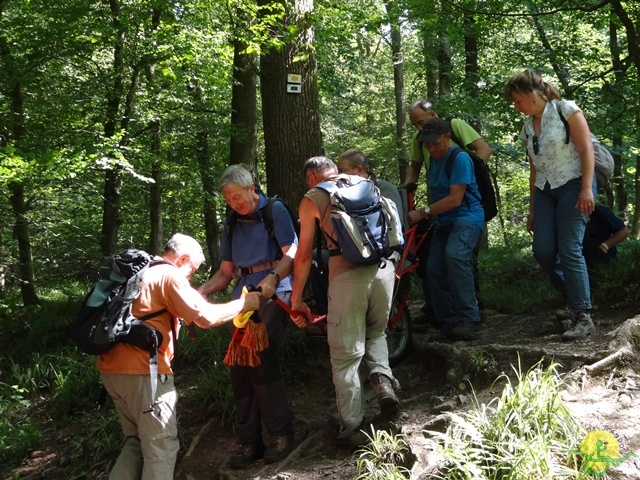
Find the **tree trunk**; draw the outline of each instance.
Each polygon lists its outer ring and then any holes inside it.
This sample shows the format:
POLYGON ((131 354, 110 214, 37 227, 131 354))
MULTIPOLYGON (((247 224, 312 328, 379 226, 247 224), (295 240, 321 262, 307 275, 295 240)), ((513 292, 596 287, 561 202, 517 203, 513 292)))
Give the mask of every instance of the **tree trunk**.
MULTIPOLYGON (((12 209, 13 221, 13 231, 18 244, 18 263, 21 293, 22 299, 25 306, 34 305, 40 303, 35 286, 35 279, 28 219, 27 218, 28 206, 25 200, 24 184, 21 180, 9 183, 9 196, 12 209)), ((2 146, 12 143, 19 151, 25 132, 25 120, 22 87, 18 81, 9 80, 11 108, 8 130, 10 139, 3 138, 0 134, 2 146)), ((18 72, 14 72, 14 66, 9 43, 5 37, 0 32, 0 57, 4 66, 4 73, 8 79, 15 79, 18 72)))
MULTIPOLYGON (((620 20, 624 28, 627 38, 627 46, 630 60, 636 68, 636 76, 640 70, 640 25, 634 23, 625 9, 620 0, 611 0, 611 7, 620 20)), ((633 118, 635 127, 632 128, 636 135, 635 142, 636 145, 640 144, 640 106, 637 101, 630 105, 631 113, 630 118, 633 118)), ((636 154, 635 163, 634 186, 636 202, 640 197, 640 155, 636 154)), ((633 237, 637 239, 640 238, 640 216, 636 207, 633 211, 633 217, 630 225, 633 237)), ((638 23, 638 18, 634 17, 638 23)))
MULTIPOLYGON (((267 183, 269 196, 278 195, 295 208, 307 189, 303 179, 302 166, 308 158, 323 154, 322 138, 320 129, 319 104, 317 82, 316 59, 312 46, 314 39, 314 31, 307 19, 313 13, 313 0, 282 0, 287 14, 281 21, 279 39, 287 42, 280 48, 269 48, 262 54, 260 71, 267 183), (293 74, 299 77, 301 83, 291 83, 293 89, 297 89, 301 93, 288 93, 288 74, 293 74), (298 29, 297 37, 290 40, 283 36, 289 25, 296 25, 298 29)), ((258 0, 260 14, 269 15, 269 10, 264 8, 271 3, 266 0, 258 0)))
MULTIPOLYGON (((463 19, 464 32, 465 68, 465 79, 464 84, 466 96, 476 102, 478 99, 479 66, 478 61, 478 33, 475 24, 474 16, 469 15, 465 15, 463 19)), ((470 115, 467 118, 468 123, 478 132, 482 132, 482 127, 479 116, 477 114, 478 111, 477 104, 469 106, 467 113, 470 115)))
POLYGON ((231 106, 232 110, 231 119, 230 164, 245 164, 255 176, 257 168, 257 55, 244 53, 247 44, 237 38, 234 42, 233 81, 231 106))
MULTIPOLYGON (((115 38, 113 47, 112 84, 111 91, 107 100, 107 107, 104 132, 106 138, 112 138, 116 133, 122 96, 124 91, 124 49, 125 29, 120 20, 120 6, 118 0, 109 0, 112 17, 112 22, 115 38)), ((117 244, 118 233, 122 220, 120 210, 121 200, 122 175, 119 167, 112 166, 105 174, 102 227, 100 241, 102 253, 105 257, 114 252, 117 244)))
POLYGON ((409 162, 408 159, 408 154, 405 147, 405 140, 407 133, 406 121, 403 58, 399 10, 394 1, 388 1, 385 4, 389 18, 389 22, 391 33, 391 45, 394 75, 394 88, 396 119, 396 130, 395 147, 399 168, 399 178, 404 179, 409 162))
MULTIPOLYGON (((439 32, 431 32, 431 34, 436 33, 437 37, 438 87, 438 97, 444 99, 449 99, 451 92, 451 79, 452 69, 451 46, 446 23, 439 32)), ((455 18, 451 11, 451 6, 445 2, 441 2, 441 17, 447 22, 453 22, 455 18)))
POLYGON ((463 19, 464 30, 465 68, 465 86, 467 95, 471 98, 477 100, 478 96, 478 88, 477 88, 479 76, 478 55, 478 42, 477 35, 475 31, 475 23, 474 18, 470 15, 465 15, 463 19))
POLYGON ((36 292, 32 253, 27 214, 28 208, 25 201, 24 194, 24 185, 21 183, 12 183, 10 186, 10 198, 14 220, 14 225, 13 232, 18 243, 18 263, 21 293, 24 305, 26 306, 39 304, 40 302, 36 292))
POLYGON ((148 250, 149 253, 156 255, 160 253, 163 247, 163 242, 162 238, 163 234, 162 199, 162 173, 161 146, 161 125, 159 121, 155 121, 152 126, 152 139, 151 152, 155 158, 152 167, 151 176, 155 182, 150 187, 150 232, 148 250))
POLYGON ((544 27, 538 22, 538 17, 534 15, 532 19, 540 40, 546 52, 548 53, 549 59, 555 74, 562 87, 563 95, 568 98, 572 98, 572 89, 570 85, 569 78, 564 68, 558 60, 554 49, 551 45, 546 34, 544 27))
POLYGON ((440 98, 449 98, 451 93, 451 74, 452 70, 451 51, 451 47, 447 35, 440 37, 438 53, 438 94, 440 98))
MULTIPOLYGON (((615 129, 612 135, 612 155, 614 159, 614 171, 612 181, 614 184, 614 204, 610 207, 615 207, 618 211, 622 212, 626 211, 628 204, 628 197, 625 186, 623 171, 623 159, 621 154, 623 141, 621 130, 615 129)), ((610 39, 609 44, 612 57, 612 63, 616 84, 623 86, 627 69, 621 59, 621 53, 618 42, 617 26, 614 21, 610 21, 610 39)), ((618 89, 614 83, 613 91, 623 91, 623 88, 618 89)), ((617 101, 614 105, 618 105, 617 101)))
POLYGON ((217 185, 214 177, 213 170, 209 148, 209 137, 207 131, 203 131, 199 133, 197 140, 197 158, 203 190, 203 197, 204 225, 208 251, 211 264, 210 267, 210 272, 212 276, 218 268, 220 262, 219 241, 219 229, 215 198, 217 195, 217 185))

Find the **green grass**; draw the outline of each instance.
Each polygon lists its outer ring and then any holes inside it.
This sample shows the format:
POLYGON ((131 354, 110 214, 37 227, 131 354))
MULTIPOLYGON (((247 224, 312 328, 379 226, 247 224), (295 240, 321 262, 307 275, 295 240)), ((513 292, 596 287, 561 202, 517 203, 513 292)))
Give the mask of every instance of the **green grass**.
POLYGON ((537 478, 580 478, 575 457, 568 454, 575 446, 576 439, 584 437, 584 430, 572 416, 560 398, 562 382, 556 371, 556 364, 544 369, 540 363, 526 372, 516 371, 516 382, 505 376, 501 377, 506 383, 503 393, 487 404, 480 404, 476 401, 475 408, 465 413, 451 415, 452 420, 446 432, 428 431, 424 434, 437 440, 446 464, 434 478, 450 480, 459 479, 490 480, 523 480, 537 478))
POLYGON ((547 277, 538 266, 533 256, 530 245, 522 241, 519 245, 508 248, 501 246, 494 246, 480 250, 479 258, 480 282, 480 295, 487 308, 506 313, 515 313, 524 311, 534 306, 559 301, 559 297, 550 285, 547 277))
MULTIPOLYGON (((87 422, 87 433, 81 438, 73 439, 72 471, 93 478, 107 457, 118 450, 122 438, 114 409, 96 409, 101 390, 99 376, 94 366, 95 358, 76 353, 67 339, 67 333, 88 287, 73 281, 52 288, 39 288, 41 306, 22 308, 17 288, 9 291, 0 301, 0 366, 0 462, 3 466, 2 474, 21 463, 27 452, 58 429, 73 422, 87 422)), ((455 430, 456 438, 442 444, 455 449, 461 468, 478 468, 485 474, 490 465, 503 473, 509 463, 527 471, 533 461, 526 456, 517 459, 515 453, 529 451, 529 457, 545 447, 558 444, 551 457, 543 457, 538 464, 559 467, 569 433, 563 441, 531 435, 518 442, 514 437, 500 438, 500 431, 483 431, 494 423, 501 426, 497 430, 532 422, 531 431, 539 431, 544 422, 532 410, 544 408, 539 402, 545 402, 547 415, 563 412, 556 400, 546 393, 530 399, 520 390, 535 385, 558 389, 550 373, 537 371, 518 379, 523 386, 509 386, 504 395, 489 406, 478 406, 478 419, 462 417, 455 430), (473 441, 476 430, 495 445, 488 451, 473 441), (488 455, 487 461, 479 464, 463 461, 466 447, 471 455, 488 455), (465 433, 465 426, 474 427, 465 433)), ((482 297, 489 308, 505 312, 518 312, 553 301, 556 297, 536 263, 527 242, 519 240, 521 245, 508 247, 495 246, 481 251, 480 260, 482 297)), ((194 402, 203 418, 215 414, 224 419, 232 418, 234 406, 227 366, 222 363, 230 337, 227 328, 198 330, 198 339, 191 341, 184 329, 179 342, 175 365, 179 375, 198 388, 181 391, 184 401, 194 402)), ((620 262, 603 271, 602 280, 594 292, 595 303, 616 306, 637 302, 639 293, 637 272, 640 268, 640 247, 637 242, 626 241, 619 250, 620 262)), ((307 366, 313 366, 327 358, 326 345, 308 336, 291 324, 282 349, 284 376, 296 375, 307 366)), ((492 359, 481 355, 473 360, 478 372, 492 372, 492 359)), ((414 299, 422 296, 418 278, 414 276, 411 294, 414 299)), ((375 438, 380 445, 399 445, 399 439, 375 438)), ((565 427, 570 430, 570 419, 564 419, 565 427)), ((382 456, 382 450, 370 454, 382 456)))
POLYGON ((408 444, 402 435, 393 435, 384 430, 372 430, 371 434, 367 433, 367 437, 370 441, 367 445, 358 451, 357 468, 358 475, 354 480, 408 480, 411 476, 410 471, 406 466, 409 461, 409 457, 411 452, 408 444))

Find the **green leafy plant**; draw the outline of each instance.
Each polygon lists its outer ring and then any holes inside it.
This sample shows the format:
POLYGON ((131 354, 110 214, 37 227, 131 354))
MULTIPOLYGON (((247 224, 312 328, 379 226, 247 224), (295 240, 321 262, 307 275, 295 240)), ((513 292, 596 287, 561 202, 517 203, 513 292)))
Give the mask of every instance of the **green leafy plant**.
POLYGON ((495 398, 487 405, 476 404, 473 410, 459 415, 451 414, 451 423, 446 432, 429 431, 425 433, 437 439, 446 462, 437 479, 459 479, 472 478, 476 480, 547 478, 558 478, 577 475, 575 460, 569 456, 577 438, 581 438, 584 432, 561 401, 559 393, 562 383, 556 371, 557 365, 553 364, 544 370, 540 361, 524 375, 519 368, 516 372, 517 381, 515 386, 506 375, 500 376, 507 383, 500 398, 495 398))
POLYGON ((404 439, 402 435, 393 435, 385 430, 376 430, 372 428, 371 435, 365 433, 370 442, 356 453, 359 454, 357 462, 357 468, 358 474, 355 480, 405 480, 410 478, 410 472, 406 465, 409 459, 410 449, 409 445, 404 439))

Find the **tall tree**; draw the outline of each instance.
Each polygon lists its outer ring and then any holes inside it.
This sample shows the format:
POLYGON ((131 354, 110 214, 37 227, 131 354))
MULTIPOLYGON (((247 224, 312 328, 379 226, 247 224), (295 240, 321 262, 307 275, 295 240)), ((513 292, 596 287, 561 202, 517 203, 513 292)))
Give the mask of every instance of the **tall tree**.
POLYGON ((263 25, 274 25, 262 47, 260 79, 267 182, 269 195, 279 195, 292 205, 297 205, 307 189, 302 180, 302 164, 309 158, 323 153, 322 137, 320 126, 316 59, 313 47, 314 39, 314 28, 311 22, 313 7, 313 0, 258 0, 259 18, 263 25), (288 83, 288 74, 297 76, 301 83, 288 83), (290 88, 300 93, 291 93, 290 88))
MULTIPOLYGON (((627 36, 627 45, 629 57, 635 68, 637 85, 640 85, 640 81, 637 77, 640 73, 640 8, 635 2, 624 3, 619 0, 611 0, 611 7, 620 20, 627 36)), ((640 146, 640 107, 636 101, 632 108, 632 117, 634 121, 635 144, 640 146)), ((636 153, 635 157, 634 180, 635 196, 636 202, 640 199, 640 154, 636 153)), ((637 208, 634 208, 631 224, 631 229, 635 237, 640 239, 640 215, 637 208)))
POLYGON ((389 20, 389 24, 391 36, 391 49, 393 65, 394 92, 395 102, 395 114, 396 136, 395 140, 396 156, 398 160, 400 178, 405 178, 405 174, 409 163, 407 151, 405 147, 405 140, 407 133, 407 127, 406 116, 403 59, 401 25, 401 12, 399 6, 393 1, 386 1, 385 5, 389 20))
MULTIPOLYGON (((4 152, 10 147, 18 156, 23 152, 28 155, 24 143, 26 133, 24 101, 25 80, 31 76, 27 73, 36 67, 32 63, 20 64, 18 58, 25 58, 25 52, 14 52, 15 42, 9 40, 6 36, 7 30, 3 28, 0 32, 0 60, 3 66, 4 74, 4 79, 2 83, 2 92, 9 100, 9 111, 4 117, 8 120, 0 138, 0 146, 4 152)), ((28 217, 28 203, 25 192, 25 180, 20 175, 16 175, 8 184, 10 202, 13 218, 13 233, 18 243, 18 265, 22 300, 25 305, 33 305, 40 302, 36 291, 31 242, 28 217)), ((6 10, 9 6, 9 0, 0 0, 0 20, 5 26, 11 23, 11 18, 5 18, 11 13, 6 10)), ((36 63, 40 62, 43 58, 37 58, 36 63)), ((14 10, 13 19, 17 18, 14 10)))

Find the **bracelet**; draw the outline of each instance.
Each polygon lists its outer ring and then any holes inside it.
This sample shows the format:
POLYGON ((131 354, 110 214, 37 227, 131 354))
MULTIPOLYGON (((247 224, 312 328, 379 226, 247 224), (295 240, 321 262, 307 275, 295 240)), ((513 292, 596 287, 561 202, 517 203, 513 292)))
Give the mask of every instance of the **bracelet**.
POLYGON ((280 275, 274 271, 271 271, 270 274, 276 280, 276 284, 278 284, 280 281, 280 275))
POLYGON ((609 250, 609 249, 608 245, 604 242, 603 241, 600 245, 604 247, 606 252, 610 251, 609 250))

